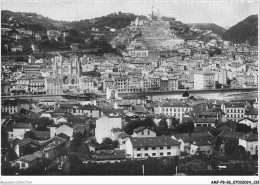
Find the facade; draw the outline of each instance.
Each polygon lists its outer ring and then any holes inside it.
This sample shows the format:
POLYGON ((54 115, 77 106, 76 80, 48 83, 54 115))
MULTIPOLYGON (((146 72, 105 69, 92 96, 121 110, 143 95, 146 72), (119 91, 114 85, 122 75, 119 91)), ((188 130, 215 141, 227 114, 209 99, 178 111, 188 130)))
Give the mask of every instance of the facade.
POLYGON ((55 94, 60 95, 58 94, 63 94, 63 84, 61 79, 57 78, 48 78, 46 79, 45 80, 45 88, 46 94, 55 94))
POLYGON ((78 115, 85 115, 89 117, 100 118, 101 116, 101 110, 100 108, 93 105, 83 105, 85 106, 80 106, 77 108, 75 113, 73 114, 78 115))
POLYGON ((156 133, 150 129, 146 128, 141 126, 142 127, 139 127, 133 130, 132 138, 133 137, 137 137, 139 138, 144 137, 148 138, 146 137, 156 137, 156 133))
POLYGON ((161 137, 135 138, 131 138, 126 141, 126 152, 129 157, 134 158, 139 158, 158 157, 167 157, 178 156, 180 153, 180 143, 173 139, 167 136, 159 136, 161 137))
POLYGON ((187 113, 188 113, 193 110, 193 108, 187 104, 181 103, 166 103, 161 106, 159 106, 159 114, 163 114, 169 116, 176 117, 174 118, 180 119, 180 122, 182 122, 183 115, 187 113))
POLYGON ((198 155, 200 151, 201 152, 205 154, 209 154, 208 155, 212 153, 213 151, 213 146, 214 144, 212 140, 205 140, 201 141, 195 141, 191 144, 191 148, 190 153, 192 155, 198 155))
POLYGON ((258 126, 258 121, 256 120, 254 120, 250 118, 245 117, 245 118, 242 119, 238 121, 238 123, 243 124, 244 124, 251 127, 252 128, 254 128, 258 126))
POLYGON ((215 127, 217 124, 217 120, 214 118, 198 118, 198 120, 197 118, 195 122, 194 120, 194 126, 197 127, 215 127))
POLYGON ((79 87, 81 91, 86 92, 84 91, 90 92, 94 91, 94 82, 91 78, 83 76, 79 78, 79 87))
POLYGON ((96 120, 95 137, 98 143, 102 143, 102 139, 108 137, 108 138, 112 138, 112 131, 110 131, 114 128, 118 128, 122 129, 122 118, 120 116, 112 114, 111 114, 107 116, 104 116, 96 120))
POLYGON ((63 88, 64 89, 68 90, 70 86, 75 87, 77 87, 79 83, 79 79, 81 74, 81 64, 78 56, 74 55, 70 56, 70 58, 65 58, 59 55, 58 55, 53 58, 53 66, 54 76, 58 77, 62 80, 63 88))
POLYGON ((215 89, 215 74, 213 73, 194 73, 194 89, 196 90, 211 89, 215 89))
POLYGON ((17 113, 20 111, 21 107, 21 106, 18 101, 19 100, 6 100, 8 101, 4 101, 2 104, 1 112, 6 112, 10 114, 17 113))
POLYGON ((245 117, 245 111, 246 113, 245 105, 241 103, 233 104, 227 103, 229 104, 225 104, 223 108, 224 112, 226 115, 226 119, 228 120, 232 120, 237 122, 239 120, 245 117))
POLYGON ((65 125, 57 126, 54 125, 50 127, 50 136, 51 138, 57 135, 62 133, 68 135, 66 136, 72 137, 75 130, 71 127, 64 124, 65 125))
POLYGON ((8 132, 8 139, 13 140, 17 138, 21 140, 25 139, 24 138, 24 134, 28 131, 31 131, 32 129, 32 125, 30 124, 25 124, 19 123, 21 124, 13 124, 12 127, 12 131, 8 132))
POLYGON ((245 137, 240 138, 239 141, 239 145, 243 146, 245 149, 245 151, 250 152, 251 155, 257 155, 258 153, 258 135, 254 134, 249 134, 251 135, 248 135, 245 137))

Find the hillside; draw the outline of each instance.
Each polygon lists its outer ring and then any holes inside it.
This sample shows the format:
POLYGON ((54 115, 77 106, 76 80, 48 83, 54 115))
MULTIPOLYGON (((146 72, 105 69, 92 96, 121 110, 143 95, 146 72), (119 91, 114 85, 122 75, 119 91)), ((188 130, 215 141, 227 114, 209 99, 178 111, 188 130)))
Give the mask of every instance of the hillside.
MULTIPOLYGON (((123 13, 119 12, 110 14, 106 16, 98 17, 94 19, 86 19, 78 21, 69 22, 63 21, 57 21, 40 15, 35 13, 31 13, 13 12, 5 10, 1 10, 1 19, 2 27, 17 28, 21 27, 35 31, 45 32, 45 31, 50 29, 61 30, 65 30, 74 29, 79 32, 90 32, 92 27, 98 28, 101 31, 105 31, 108 29, 103 26, 105 26, 118 29, 123 28, 130 24, 134 20, 136 19, 137 15, 132 14, 128 13, 123 13)), ((139 16, 143 18, 145 16, 139 16)))
POLYGON ((213 23, 190 23, 187 25, 192 26, 193 26, 193 25, 200 28, 202 30, 212 30, 212 32, 217 34, 221 36, 226 30, 225 28, 224 30, 224 28, 213 23))
POLYGON ((56 21, 52 19, 45 17, 35 13, 29 13, 13 12, 5 10, 2 10, 1 13, 1 19, 2 27, 8 27, 23 28, 30 29, 34 31, 45 31, 49 29, 67 29, 71 28, 68 22, 62 21, 56 21))
POLYGON ((222 37, 224 40, 228 40, 233 42, 236 43, 241 43, 246 41, 247 40, 249 41, 250 45, 257 45, 258 43, 258 15, 251 15, 242 21, 233 26, 224 33, 223 33, 222 37))

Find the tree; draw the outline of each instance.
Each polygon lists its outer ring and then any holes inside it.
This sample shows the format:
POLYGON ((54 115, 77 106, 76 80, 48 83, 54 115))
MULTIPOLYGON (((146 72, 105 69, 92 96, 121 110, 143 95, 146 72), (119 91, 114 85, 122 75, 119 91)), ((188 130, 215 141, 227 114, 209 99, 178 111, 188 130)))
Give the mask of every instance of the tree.
POLYGON ((237 126, 236 131, 239 132, 251 132, 251 127, 245 124, 243 124, 239 123, 237 126))
POLYGON ((170 132, 170 130, 169 130, 167 122, 165 118, 161 119, 161 120, 158 125, 159 126, 155 126, 155 131, 157 135, 157 136, 168 135, 170 132))
POLYGON ((238 140, 237 139, 233 139, 228 141, 225 143, 225 145, 224 149, 226 154, 229 155, 233 154, 235 150, 236 151, 238 147, 238 140))
POLYGON ((35 140, 36 138, 35 133, 32 131, 27 131, 26 133, 25 131, 24 138, 29 138, 35 140))
POLYGON ((36 129, 34 130, 41 131, 45 131, 49 130, 48 127, 54 123, 54 121, 46 117, 42 117, 38 118, 30 118, 27 120, 25 121, 27 122, 32 124, 32 126, 36 129))
POLYGON ((190 120, 186 122, 181 124, 177 125, 176 130, 177 132, 182 133, 190 133, 194 131, 194 122, 190 120))
POLYGON ((152 118, 147 118, 144 120, 140 120, 132 121, 126 124, 126 127, 125 125, 124 130, 127 134, 131 135, 133 134, 133 130, 138 127, 143 126, 147 128, 151 128, 149 129, 155 128, 155 124, 152 118))
POLYGON ((219 152, 220 150, 220 146, 221 148, 222 141, 220 137, 217 137, 217 138, 214 144, 213 148, 215 152, 219 152))

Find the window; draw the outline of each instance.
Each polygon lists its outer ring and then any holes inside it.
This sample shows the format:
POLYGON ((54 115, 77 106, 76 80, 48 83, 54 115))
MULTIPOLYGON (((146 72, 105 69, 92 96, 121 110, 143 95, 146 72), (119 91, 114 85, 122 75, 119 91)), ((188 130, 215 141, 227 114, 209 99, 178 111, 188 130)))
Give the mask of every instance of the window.
POLYGON ((13 137, 13 134, 11 134, 11 137, 13 137))
POLYGON ((137 154, 137 157, 141 157, 141 154, 137 154))
POLYGON ((241 109, 241 113, 243 113, 243 109, 241 109))
POLYGON ((148 150, 148 147, 145 147, 145 150, 148 150))
POLYGON ((156 156, 156 153, 152 153, 152 156, 156 156))
POLYGON ((167 149, 171 149, 171 146, 167 146, 167 149))
POLYGON ((156 147, 152 147, 152 150, 156 150, 156 147))
POLYGON ((231 108, 230 112, 233 113, 233 110, 231 108))
POLYGON ((137 151, 140 151, 142 149, 138 148, 137 147, 137 151))
POLYGON ((229 109, 227 109, 227 113, 229 113, 229 109))
POLYGON ((240 113, 240 110, 238 108, 238 113, 240 113))
POLYGON ((142 131, 142 135, 144 135, 144 131, 142 131))
POLYGON ((25 163, 21 163, 21 167, 26 167, 25 163))
POLYGON ((170 154, 171 156, 171 152, 167 152, 168 157, 170 154))
POLYGON ((148 135, 150 135, 150 131, 148 129, 148 135))
POLYGON ((145 156, 148 156, 148 153, 145 153, 145 156))
POLYGON ((122 144, 125 144, 126 142, 127 141, 122 141, 122 144))
POLYGON ((161 150, 163 150, 163 147, 160 147, 161 150))
POLYGON ((234 113, 236 113, 236 109, 235 108, 234 113))
POLYGON ((163 152, 162 153, 161 151, 160 156, 163 156, 163 152))

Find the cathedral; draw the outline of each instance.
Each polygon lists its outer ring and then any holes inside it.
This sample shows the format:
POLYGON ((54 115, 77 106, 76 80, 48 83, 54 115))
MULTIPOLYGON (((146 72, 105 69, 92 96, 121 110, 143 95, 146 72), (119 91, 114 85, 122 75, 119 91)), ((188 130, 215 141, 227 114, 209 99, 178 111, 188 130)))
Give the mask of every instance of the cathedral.
POLYGON ((74 55, 72 55, 68 58, 66 58, 58 54, 53 58, 53 74, 55 77, 59 77, 62 81, 63 86, 63 90, 74 89, 72 88, 77 88, 79 83, 79 79, 81 75, 81 66, 80 61, 78 56, 74 55))

